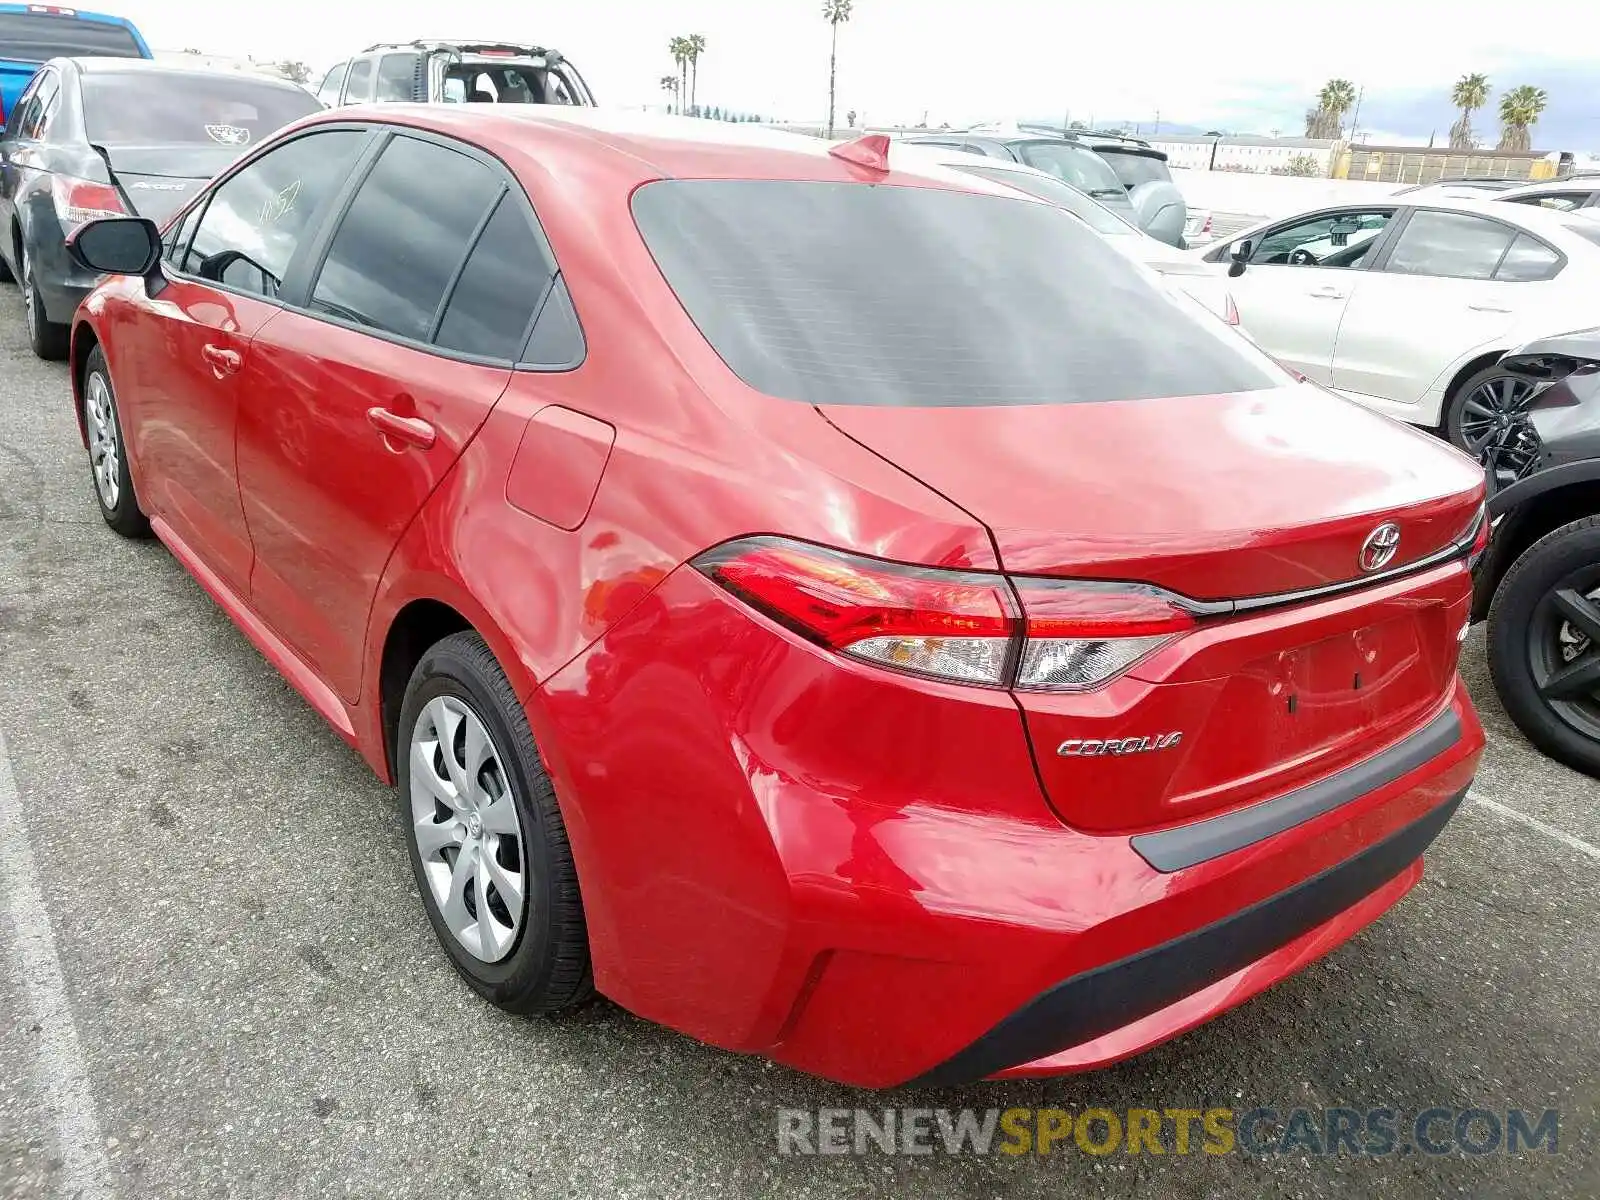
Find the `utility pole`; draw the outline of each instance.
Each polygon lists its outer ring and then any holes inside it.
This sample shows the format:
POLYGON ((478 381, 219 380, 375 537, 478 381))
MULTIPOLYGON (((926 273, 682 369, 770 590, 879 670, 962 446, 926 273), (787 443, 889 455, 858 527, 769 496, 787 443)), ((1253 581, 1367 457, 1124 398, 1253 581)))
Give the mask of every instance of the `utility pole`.
POLYGON ((1158 107, 1155 112, 1154 128, 1152 136, 1158 136, 1160 128, 1160 111, 1158 107))
POLYGON ((1352 118, 1350 142, 1356 143, 1359 125, 1359 115, 1364 94, 1364 83, 1358 87, 1358 93, 1352 118))

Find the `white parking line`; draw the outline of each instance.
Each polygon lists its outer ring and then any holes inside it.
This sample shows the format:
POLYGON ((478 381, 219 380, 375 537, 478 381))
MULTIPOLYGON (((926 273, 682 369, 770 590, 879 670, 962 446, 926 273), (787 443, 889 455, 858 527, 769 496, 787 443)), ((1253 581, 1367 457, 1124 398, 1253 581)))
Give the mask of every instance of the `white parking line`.
POLYGON ((1524 824, 1568 847, 1600 862, 1600 848, 1546 823, 1483 795, 1477 788, 1468 792, 1468 798, 1479 805, 1510 819, 1524 824))
POLYGON ((17 981, 38 1031, 33 1064, 38 1102, 53 1124, 63 1165, 58 1180, 62 1194, 85 1200, 109 1200, 114 1192, 84 1061, 65 988, 51 924, 23 823, 21 803, 4 737, 0 732, 0 900, 16 950, 10 973, 17 981))

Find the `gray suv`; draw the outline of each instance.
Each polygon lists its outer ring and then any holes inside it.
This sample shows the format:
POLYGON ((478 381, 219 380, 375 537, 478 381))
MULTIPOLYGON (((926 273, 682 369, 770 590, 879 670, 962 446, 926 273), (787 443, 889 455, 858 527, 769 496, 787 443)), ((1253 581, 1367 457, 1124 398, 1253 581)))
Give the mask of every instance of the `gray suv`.
POLYGON ((559 51, 531 45, 430 41, 404 44, 377 44, 329 70, 316 94, 327 107, 363 103, 538 103, 594 106, 594 97, 576 69, 559 51))

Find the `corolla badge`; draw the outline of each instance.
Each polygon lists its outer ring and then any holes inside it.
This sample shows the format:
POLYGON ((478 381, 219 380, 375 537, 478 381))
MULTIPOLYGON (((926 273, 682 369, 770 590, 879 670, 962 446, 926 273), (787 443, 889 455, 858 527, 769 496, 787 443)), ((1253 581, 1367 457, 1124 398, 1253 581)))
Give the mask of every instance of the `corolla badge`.
POLYGON ((1181 742, 1183 735, 1180 730, 1162 734, 1118 739, 1072 739, 1062 742, 1057 749, 1057 754, 1064 757, 1097 756, 1113 755, 1118 756, 1166 750, 1177 747, 1181 742))
POLYGON ((212 140, 227 146, 243 146, 250 140, 250 132, 247 128, 225 124, 207 124, 204 131, 212 140))
POLYGON ((1362 546, 1359 557, 1359 564, 1362 571, 1368 573, 1376 571, 1389 564, 1397 553, 1401 535, 1398 525, 1392 522, 1387 522, 1375 528, 1367 537, 1362 546))

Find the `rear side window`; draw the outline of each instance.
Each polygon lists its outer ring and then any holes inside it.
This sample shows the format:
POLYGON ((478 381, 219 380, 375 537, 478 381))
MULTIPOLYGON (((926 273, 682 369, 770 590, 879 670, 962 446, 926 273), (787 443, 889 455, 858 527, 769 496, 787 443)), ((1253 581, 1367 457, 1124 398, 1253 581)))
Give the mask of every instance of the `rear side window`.
POLYGON ((413 100, 418 60, 417 55, 413 53, 386 54, 380 61, 377 72, 374 98, 375 102, 408 102, 413 100))
POLYGON ((1404 227, 1384 270, 1393 273, 1486 280, 1492 278, 1516 233, 1504 224, 1469 214, 1418 209, 1404 227))
POLYGON ((347 179, 367 135, 347 129, 307 134, 273 149, 224 182, 211 197, 179 268, 185 273, 268 298, 277 296, 291 260, 323 210, 347 179))
POLYGON ((91 142, 105 144, 224 146, 242 152, 293 121, 320 110, 319 102, 303 89, 241 74, 236 77, 173 71, 159 72, 90 72, 81 77, 85 125, 91 142))
POLYGON ((1511 244, 1494 275, 1495 280, 1510 281, 1535 281, 1548 279, 1559 273, 1562 263, 1560 255, 1552 249, 1536 239, 1526 234, 1519 234, 1511 244))
POLYGON ((1558 211, 1570 211, 1583 207, 1588 201, 1589 193, 1584 192, 1576 193, 1544 193, 1535 195, 1508 197, 1511 202, 1534 205, 1558 211))
POLYGON ((1126 190, 1107 162, 1089 149, 1066 142, 1034 142, 1021 144, 1019 148, 1021 159, 1025 164, 1043 170, 1094 197, 1124 196, 1126 190))
POLYGON ((121 57, 144 57, 131 30, 125 25, 64 15, 28 12, 24 13, 0 12, 0 58, 31 62, 41 62, 58 57, 98 56, 121 57))
POLYGON ((349 79, 345 94, 346 103, 365 103, 371 98, 373 65, 371 59, 359 59, 352 63, 349 70, 349 79))
POLYGON ((814 182, 665 180, 639 188, 632 202, 636 224, 667 281, 708 342, 748 385, 769 395, 818 404, 886 406, 971 406, 1102 401, 1243 391, 1281 386, 1288 377, 1222 323, 1179 300, 1073 216, 1038 202, 939 189, 814 182))
POLYGON ((538 304, 544 299, 555 271, 545 252, 540 238, 514 196, 507 194, 502 198, 454 286, 435 340, 440 347, 476 356, 515 361, 520 356, 538 304))
POLYGON ((429 341, 440 308, 474 239, 504 189, 497 175, 476 159, 436 144, 401 135, 390 142, 360 188, 334 236, 311 296, 311 309, 415 341, 429 341))

